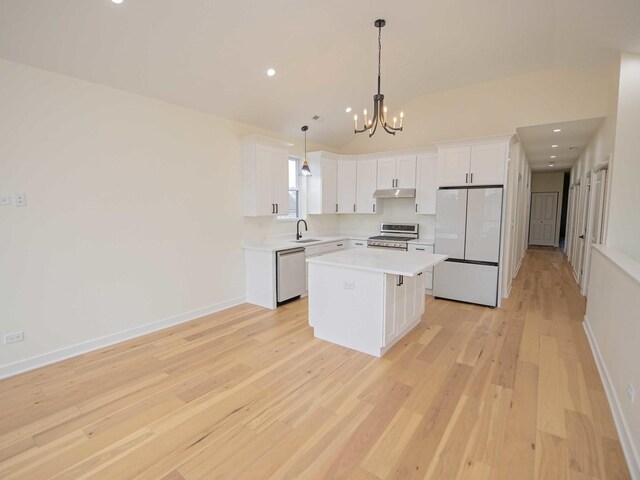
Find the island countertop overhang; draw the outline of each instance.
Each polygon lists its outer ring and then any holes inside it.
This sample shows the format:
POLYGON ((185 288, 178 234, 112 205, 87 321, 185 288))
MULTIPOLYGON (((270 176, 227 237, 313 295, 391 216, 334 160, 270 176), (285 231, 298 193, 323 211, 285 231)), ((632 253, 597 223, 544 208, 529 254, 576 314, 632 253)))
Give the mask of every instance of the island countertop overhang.
POLYGON ((369 249, 352 249, 310 258, 306 260, 308 264, 325 265, 374 272, 412 277, 444 261, 449 256, 437 254, 428 254, 416 252, 397 251, 367 248, 369 249))

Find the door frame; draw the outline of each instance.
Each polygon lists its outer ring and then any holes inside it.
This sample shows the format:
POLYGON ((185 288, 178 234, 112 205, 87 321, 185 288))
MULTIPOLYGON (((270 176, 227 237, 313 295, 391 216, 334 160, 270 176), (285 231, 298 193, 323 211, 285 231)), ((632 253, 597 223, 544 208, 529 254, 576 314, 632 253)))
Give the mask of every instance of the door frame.
POLYGON ((553 245, 550 246, 556 247, 556 241, 555 241, 558 228, 557 221, 558 223, 558 212, 559 196, 559 192, 555 191, 556 192, 551 191, 547 192, 531 192, 530 197, 530 203, 532 207, 529 220, 529 229, 527 241, 529 246, 548 246, 544 245, 535 244, 531 243, 531 233, 532 231, 531 226, 531 222, 533 219, 533 195, 538 194, 556 194, 556 206, 554 218, 554 232, 553 245))

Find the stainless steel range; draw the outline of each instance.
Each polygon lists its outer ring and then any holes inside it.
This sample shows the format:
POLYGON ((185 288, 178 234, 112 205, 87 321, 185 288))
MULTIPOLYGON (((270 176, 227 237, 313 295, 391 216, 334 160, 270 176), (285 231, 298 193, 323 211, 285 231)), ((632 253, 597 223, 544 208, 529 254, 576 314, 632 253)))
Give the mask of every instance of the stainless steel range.
POLYGON ((418 237, 419 224, 397 223, 382 223, 380 231, 381 235, 368 238, 367 245, 370 248, 384 248, 408 251, 408 241, 419 238, 418 237))

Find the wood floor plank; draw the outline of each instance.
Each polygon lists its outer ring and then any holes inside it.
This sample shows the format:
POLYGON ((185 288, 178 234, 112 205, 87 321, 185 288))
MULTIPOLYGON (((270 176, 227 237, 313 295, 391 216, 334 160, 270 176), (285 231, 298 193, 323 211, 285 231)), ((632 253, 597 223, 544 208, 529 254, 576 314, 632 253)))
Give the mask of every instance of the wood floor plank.
POLYGON ((428 297, 422 322, 380 359, 315 339, 308 324, 306 298, 272 310, 246 304, 0 381, 0 479, 196 480, 206 478, 341 479, 424 478, 508 480, 550 479, 597 480, 630 478, 609 406, 582 324, 586 303, 573 279, 571 267, 556 249, 529 249, 508 298, 498 310, 428 297))

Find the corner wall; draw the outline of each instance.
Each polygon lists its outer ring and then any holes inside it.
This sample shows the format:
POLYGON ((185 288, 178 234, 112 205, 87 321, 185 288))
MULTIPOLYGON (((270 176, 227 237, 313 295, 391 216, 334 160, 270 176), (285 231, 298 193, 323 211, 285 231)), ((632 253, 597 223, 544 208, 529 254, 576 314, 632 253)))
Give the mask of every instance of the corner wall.
MULTIPOLYGON (((5 196, 24 191, 27 196, 27 207, 0 206, 0 336, 24 330, 24 342, 0 346, 0 376, 101 346, 242 302, 245 294, 242 238, 293 232, 296 225, 271 218, 244 218, 242 210, 243 187, 239 137, 256 133, 278 138, 277 134, 103 86, 0 60, 0 193, 5 196)), ((314 218, 313 230, 337 230, 337 216, 314 218)), ((302 154, 302 138, 295 138, 291 153, 302 154)))

